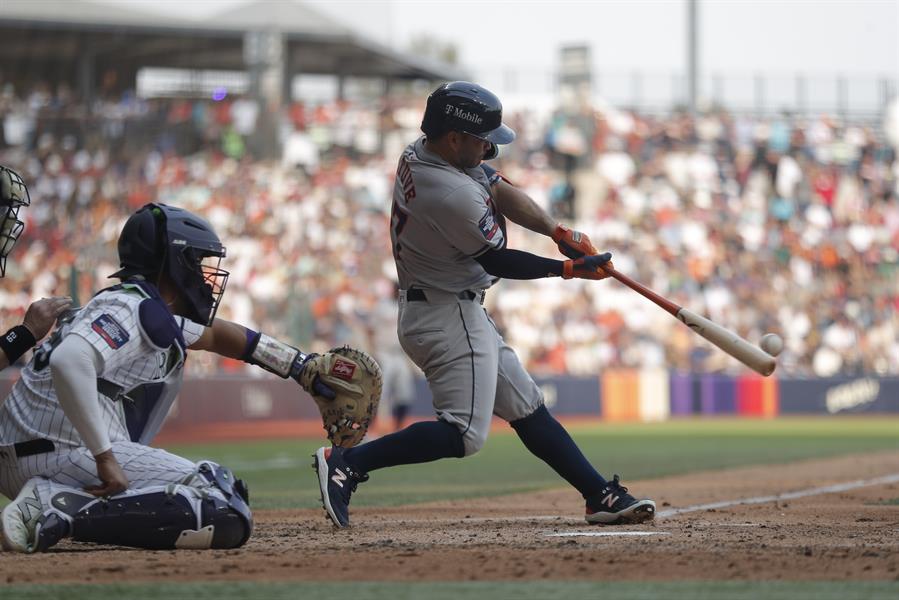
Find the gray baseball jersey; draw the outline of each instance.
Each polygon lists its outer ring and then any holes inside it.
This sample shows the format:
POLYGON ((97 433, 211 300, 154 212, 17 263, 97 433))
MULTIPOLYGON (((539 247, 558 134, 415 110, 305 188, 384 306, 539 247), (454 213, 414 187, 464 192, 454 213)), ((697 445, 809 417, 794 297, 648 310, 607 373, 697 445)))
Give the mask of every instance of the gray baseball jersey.
POLYGON ((431 288, 457 292, 465 290, 488 288, 496 279, 489 275, 474 258, 492 248, 502 248, 505 244, 504 233, 499 225, 486 174, 481 168, 457 169, 426 148, 423 137, 405 149, 399 161, 393 196, 393 209, 391 233, 400 287, 405 290, 414 287, 431 288))
MULTIPOLYGON (((97 392, 103 420, 115 453, 131 481, 146 481, 149 472, 157 474, 157 481, 177 481, 193 463, 164 452, 145 447, 160 429, 181 385, 185 350, 177 343, 165 348, 157 347, 150 333, 147 314, 141 315, 140 304, 149 297, 139 286, 126 286, 122 289, 100 292, 69 321, 60 326, 36 352, 0 409, 0 491, 13 498, 23 483, 34 476, 44 476, 60 482, 87 485, 97 483, 93 460, 76 430, 60 406, 53 385, 48 359, 53 348, 69 335, 77 335, 86 340, 101 357, 101 366, 96 375, 105 382, 104 393, 97 392), (54 451, 16 459, 14 444, 33 440, 48 440, 53 443, 54 451), (109 397, 110 390, 122 392, 115 398, 109 397), (164 474, 171 470, 173 479, 164 474)), ((181 317, 174 317, 187 346, 195 342, 205 330, 203 326, 181 317)))
POLYGON ((467 455, 477 452, 486 440, 493 413, 509 422, 526 417, 543 404, 542 393, 522 366, 514 351, 506 344, 482 305, 483 291, 495 281, 474 258, 493 248, 503 248, 505 237, 492 197, 489 183, 483 168, 457 169, 428 149, 422 138, 407 147, 400 159, 395 182, 391 233, 401 289, 398 322, 399 340, 405 352, 423 371, 429 384, 438 418, 457 426, 462 434, 467 455))

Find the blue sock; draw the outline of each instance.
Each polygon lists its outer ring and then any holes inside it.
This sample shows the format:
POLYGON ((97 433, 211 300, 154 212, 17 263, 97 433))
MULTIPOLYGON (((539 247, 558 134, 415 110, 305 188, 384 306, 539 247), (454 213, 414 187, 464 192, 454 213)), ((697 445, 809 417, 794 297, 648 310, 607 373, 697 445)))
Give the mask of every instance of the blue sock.
POLYGON ((437 420, 415 423, 402 430, 361 445, 349 449, 344 452, 344 458, 349 464, 364 473, 381 468, 400 465, 429 462, 444 458, 455 457, 460 458, 464 456, 463 438, 457 427, 444 421, 437 420))
POLYGON ((509 423, 530 452, 545 462, 582 494, 585 499, 600 492, 607 483, 588 461, 565 429, 548 411, 543 405, 532 414, 524 418, 509 423))

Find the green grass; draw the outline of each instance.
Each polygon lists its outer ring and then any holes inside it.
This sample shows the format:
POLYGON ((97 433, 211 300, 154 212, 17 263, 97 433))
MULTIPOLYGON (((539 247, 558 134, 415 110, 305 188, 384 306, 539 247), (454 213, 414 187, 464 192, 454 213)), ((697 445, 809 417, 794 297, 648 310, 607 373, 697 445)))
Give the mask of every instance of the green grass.
MULTIPOLYGON (((763 420, 681 420, 655 424, 594 425, 573 427, 570 432, 592 463, 606 476, 619 473, 624 481, 748 465, 777 464, 803 459, 899 448, 896 418, 823 418, 763 420)), ((498 495, 564 486, 564 482, 548 467, 529 453, 510 429, 493 433, 480 453, 462 460, 450 459, 430 464, 398 467, 376 471, 353 498, 354 506, 388 506, 436 500, 498 495)), ((194 460, 209 458, 229 467, 249 484, 253 508, 314 508, 319 506, 317 487, 310 467, 312 454, 322 440, 300 439, 170 446, 166 449, 194 460)))
POLYGON ((851 600, 855 599, 892 600, 899 596, 899 582, 853 582, 831 581, 799 582, 599 582, 564 582, 538 581, 534 582, 397 583, 391 582, 354 582, 341 584, 312 582, 282 583, 235 582, 89 585, 16 585, 1 587, 3 596, 20 600, 34 600, 46 598, 73 600, 94 600, 98 598, 127 598, 131 600, 168 600, 172 598, 190 598, 194 600, 232 600, 248 598, 274 600, 351 598, 355 600, 399 600, 425 598, 432 600, 457 600, 461 598, 503 598, 553 600, 569 600, 573 598, 612 600, 636 600, 660 598, 679 600, 752 600, 759 598, 770 600, 851 600))
MULTIPOLYGON (((578 426, 570 431, 590 461, 606 476, 619 473, 625 481, 737 466, 784 463, 796 460, 878 450, 899 449, 896 419, 820 418, 815 419, 745 420, 695 420, 648 424, 578 426)), ((430 464, 398 467, 374 472, 369 482, 362 485, 352 501, 357 506, 382 506, 523 492, 566 485, 549 467, 528 453, 514 433, 503 431, 493 434, 480 454, 461 460, 450 459, 430 464)), ((209 458, 229 466, 249 483, 254 508, 319 507, 317 490, 310 467, 311 455, 322 442, 311 440, 279 440, 259 442, 206 445, 172 446, 167 449, 192 459, 209 458)))

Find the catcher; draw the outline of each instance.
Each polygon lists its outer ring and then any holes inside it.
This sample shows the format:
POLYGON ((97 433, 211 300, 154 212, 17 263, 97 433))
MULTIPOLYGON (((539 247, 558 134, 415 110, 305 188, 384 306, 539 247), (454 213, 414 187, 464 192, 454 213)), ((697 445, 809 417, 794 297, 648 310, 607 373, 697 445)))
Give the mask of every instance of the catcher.
POLYGON ((254 529, 247 487, 226 468, 206 459, 196 463, 148 445, 160 429, 179 390, 188 349, 204 350, 243 360, 284 377, 295 378, 323 407, 329 437, 336 446, 355 443, 364 433, 380 394, 378 366, 364 353, 343 347, 321 356, 308 355, 269 336, 215 317, 229 274, 219 266, 226 250, 207 222, 185 210, 160 204, 148 204, 129 217, 118 240, 121 269, 113 275, 122 282, 99 292, 69 319, 38 349, 0 411, 0 492, 14 499, 2 512, 2 544, 8 551, 43 552, 67 536, 79 541, 154 549, 239 547, 245 543, 254 529))

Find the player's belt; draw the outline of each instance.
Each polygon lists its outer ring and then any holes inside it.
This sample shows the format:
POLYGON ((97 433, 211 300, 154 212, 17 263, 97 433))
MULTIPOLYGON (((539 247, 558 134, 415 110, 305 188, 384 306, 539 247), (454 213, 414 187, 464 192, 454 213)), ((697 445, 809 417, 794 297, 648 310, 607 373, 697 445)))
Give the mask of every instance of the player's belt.
MULTIPOLYGON (((12 444, 12 448, 17 458, 23 458, 29 456, 51 452, 55 451, 55 445, 51 440, 40 438, 12 444)), ((0 453, 2 453, 2 447, 0 447, 0 453)))
MULTIPOLYGON (((422 289, 415 288, 411 288, 406 291, 406 300, 410 302, 427 302, 428 299, 425 293, 422 289)), ((452 294, 458 298, 464 300, 478 300, 483 303, 484 292, 482 291, 478 292, 470 290, 466 290, 452 294)))

